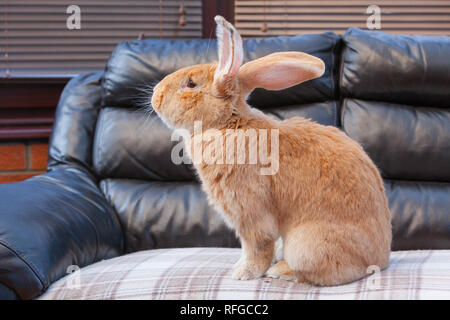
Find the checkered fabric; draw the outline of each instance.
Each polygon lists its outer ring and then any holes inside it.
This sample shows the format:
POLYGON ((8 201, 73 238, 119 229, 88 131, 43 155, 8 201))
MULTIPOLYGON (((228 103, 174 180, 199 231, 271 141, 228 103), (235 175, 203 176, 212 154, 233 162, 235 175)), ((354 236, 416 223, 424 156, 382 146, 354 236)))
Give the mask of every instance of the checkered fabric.
POLYGON ((345 285, 332 287, 316 287, 283 280, 268 278, 246 281, 233 280, 230 276, 233 264, 239 259, 240 249, 218 248, 182 248, 143 251, 130 254, 96 263, 74 272, 54 283, 39 299, 207 299, 254 299, 258 300, 271 299, 440 299, 450 299, 450 250, 398 251, 391 254, 390 268, 371 275, 359 281, 345 285))

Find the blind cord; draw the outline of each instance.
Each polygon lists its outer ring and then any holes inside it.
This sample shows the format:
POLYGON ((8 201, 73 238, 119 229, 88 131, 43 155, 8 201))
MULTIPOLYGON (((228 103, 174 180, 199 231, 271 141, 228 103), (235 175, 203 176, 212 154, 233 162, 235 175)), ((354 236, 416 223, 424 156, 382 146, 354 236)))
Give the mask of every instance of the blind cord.
POLYGON ((261 31, 264 33, 266 33, 268 28, 266 20, 266 13, 267 7, 266 9, 267 3, 266 5, 266 0, 264 0, 263 5, 264 6, 263 11, 264 15, 263 13, 263 23, 261 27, 261 31))
POLYGON ((161 41, 162 37, 162 0, 159 0, 159 22, 158 20, 159 24, 159 38, 161 41))
POLYGON ((5 27, 4 31, 5 51, 4 58, 5 56, 5 70, 6 76, 7 78, 11 78, 11 72, 9 68, 9 43, 8 24, 8 0, 4 0, 5 7, 4 8, 4 23, 5 27))

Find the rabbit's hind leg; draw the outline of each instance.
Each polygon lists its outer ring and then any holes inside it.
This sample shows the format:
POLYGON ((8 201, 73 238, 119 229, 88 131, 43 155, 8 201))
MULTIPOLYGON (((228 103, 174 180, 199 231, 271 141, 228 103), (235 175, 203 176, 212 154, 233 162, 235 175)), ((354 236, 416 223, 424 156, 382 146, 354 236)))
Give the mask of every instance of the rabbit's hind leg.
POLYGON ((286 261, 282 260, 275 264, 267 270, 266 275, 268 277, 275 278, 283 280, 293 281, 297 282, 297 278, 294 271, 289 267, 286 261))
POLYGON ((313 222, 315 223, 306 223, 298 226, 289 231, 284 241, 284 258, 288 266, 292 269, 295 276, 299 282, 322 286, 338 285, 354 281, 365 276, 369 259, 362 248, 371 248, 365 239, 349 232, 349 228, 344 228, 340 226, 327 223, 313 222))

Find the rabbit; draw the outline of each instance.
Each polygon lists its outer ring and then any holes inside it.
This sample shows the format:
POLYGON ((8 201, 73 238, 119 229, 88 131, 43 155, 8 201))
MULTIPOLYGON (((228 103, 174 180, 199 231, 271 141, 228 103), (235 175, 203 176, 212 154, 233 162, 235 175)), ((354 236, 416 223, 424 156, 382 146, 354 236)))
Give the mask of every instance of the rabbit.
MULTIPOLYGON (((210 147, 211 140, 195 138, 212 128, 227 137, 230 131, 254 129, 260 138, 262 129, 278 132, 278 149, 270 147, 271 151, 278 151, 277 172, 263 175, 260 169, 268 164, 261 161, 254 163, 208 163, 204 161, 194 161, 194 166, 210 202, 220 213, 228 225, 234 229, 241 242, 242 254, 232 270, 232 279, 248 280, 265 276, 320 286, 330 286, 348 283, 362 278, 368 274, 368 270, 382 270, 388 267, 391 241, 391 217, 382 180, 377 168, 359 144, 337 128, 318 124, 308 119, 296 117, 280 121, 245 103, 253 89, 281 90, 323 75, 325 66, 321 59, 301 52, 276 52, 243 64, 243 46, 241 37, 233 25, 220 16, 216 16, 218 47, 218 62, 185 67, 167 76, 154 87, 151 104, 158 116, 171 128, 187 130, 193 141, 187 151, 192 158, 195 146, 210 147), (276 240, 282 241, 281 255, 273 266, 276 240), (201 132, 195 132, 195 121, 201 121, 201 132)), ((225 151, 233 154, 235 148, 225 145, 225 151)), ((275 135, 267 140, 275 141, 275 135)))

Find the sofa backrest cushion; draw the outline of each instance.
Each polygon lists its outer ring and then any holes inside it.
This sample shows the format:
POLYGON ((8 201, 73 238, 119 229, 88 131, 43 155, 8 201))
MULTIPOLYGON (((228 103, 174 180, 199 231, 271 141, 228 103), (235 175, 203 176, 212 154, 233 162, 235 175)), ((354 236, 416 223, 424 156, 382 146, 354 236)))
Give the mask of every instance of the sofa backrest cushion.
POLYGON ((342 96, 346 97, 369 100, 392 102, 417 106, 440 107, 450 108, 450 37, 444 36, 418 36, 396 35, 374 31, 365 31, 355 28, 350 28, 343 36, 344 44, 340 77, 340 89, 342 96))
MULTIPOLYGON (((153 40, 124 42, 120 43, 113 52, 107 64, 102 86, 103 90, 103 105, 118 107, 138 107, 142 105, 142 100, 147 98, 145 90, 155 84, 167 75, 181 68, 197 64, 211 63, 217 60, 217 41, 205 39, 187 40, 153 40)), ((340 38, 332 32, 320 34, 315 34, 286 37, 274 37, 262 39, 255 38, 244 40, 244 63, 274 52, 287 51, 302 51, 321 58, 326 64, 325 74, 321 77, 291 88, 275 92, 271 92, 261 89, 256 90, 250 98, 250 103, 257 107, 275 107, 283 105, 319 102, 335 99, 337 95, 336 74, 339 61, 336 57, 339 48, 340 38)))
POLYGON ((368 101, 353 99, 344 99, 342 107, 342 125, 347 134, 361 143, 366 151, 380 168, 382 174, 385 178, 403 180, 440 181, 450 181, 450 113, 448 109, 419 107, 382 102, 368 101))
MULTIPOLYGON (((98 117, 97 126, 94 142, 93 157, 93 166, 96 173, 99 177, 140 179, 151 181, 192 181, 196 179, 194 172, 189 164, 174 164, 171 160, 171 153, 173 148, 179 141, 171 141, 171 132, 155 113, 149 115, 139 111, 122 108, 107 107, 102 109, 98 117)), ((338 118, 336 101, 325 102, 302 105, 295 105, 276 108, 265 109, 265 112, 280 119, 289 118, 295 116, 307 117, 327 125, 335 125, 338 118)))

